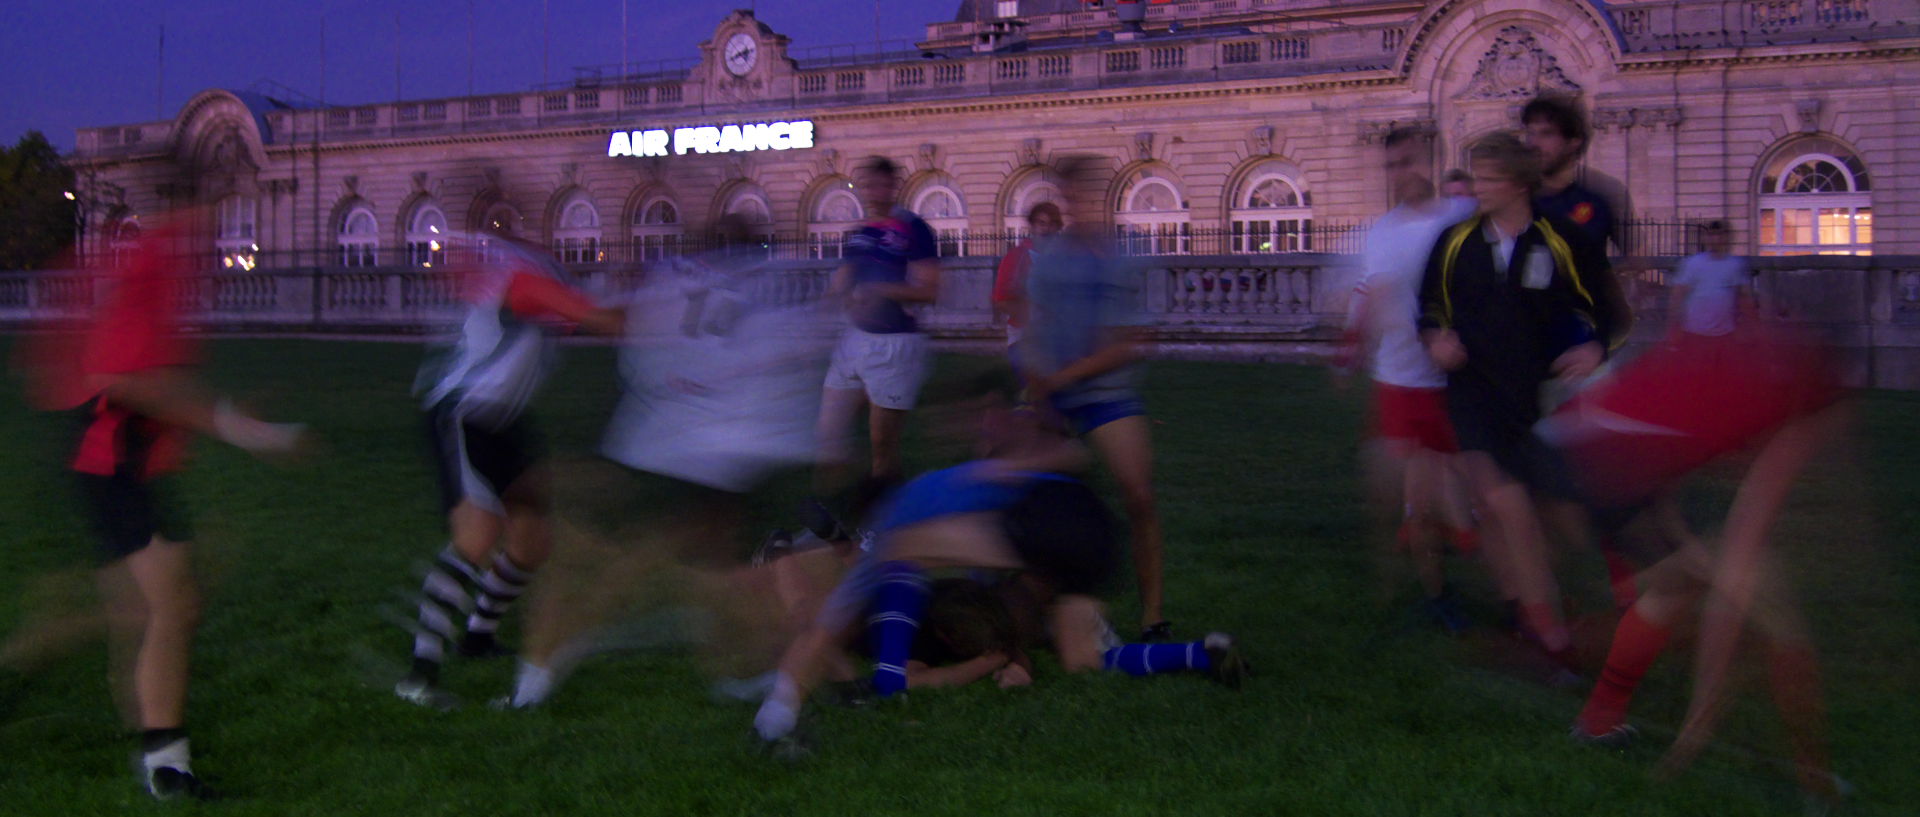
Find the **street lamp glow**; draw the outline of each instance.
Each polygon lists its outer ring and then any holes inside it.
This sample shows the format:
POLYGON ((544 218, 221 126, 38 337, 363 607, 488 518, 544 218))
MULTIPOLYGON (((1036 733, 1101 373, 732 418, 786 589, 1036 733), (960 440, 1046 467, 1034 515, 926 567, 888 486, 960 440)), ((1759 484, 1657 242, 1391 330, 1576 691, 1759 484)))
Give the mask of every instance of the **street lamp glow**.
POLYGON ((70 201, 77 201, 76 195, 71 191, 63 191, 64 198, 70 201))

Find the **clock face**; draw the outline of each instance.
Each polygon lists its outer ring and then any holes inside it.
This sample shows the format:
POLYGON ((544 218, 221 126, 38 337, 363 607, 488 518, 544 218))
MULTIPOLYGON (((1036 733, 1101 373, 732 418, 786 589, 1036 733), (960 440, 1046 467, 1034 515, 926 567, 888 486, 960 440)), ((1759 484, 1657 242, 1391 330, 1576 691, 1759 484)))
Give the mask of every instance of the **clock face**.
POLYGON ((723 53, 723 64, 728 71, 737 76, 745 74, 753 68, 757 61, 757 42, 750 34, 742 32, 734 35, 726 41, 723 53))

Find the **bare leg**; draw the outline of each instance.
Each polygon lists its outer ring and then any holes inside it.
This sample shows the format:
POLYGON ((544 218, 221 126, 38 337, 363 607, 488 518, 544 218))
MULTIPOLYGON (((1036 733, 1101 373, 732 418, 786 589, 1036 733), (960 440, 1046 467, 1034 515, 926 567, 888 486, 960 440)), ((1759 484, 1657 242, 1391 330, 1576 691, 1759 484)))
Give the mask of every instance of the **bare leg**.
POLYGON ((853 463, 852 430, 858 413, 867 402, 864 390, 824 388, 816 433, 820 453, 818 466, 814 476, 814 489, 817 494, 824 496, 836 493, 852 482, 849 472, 853 463))
POLYGON ((198 593, 191 574, 189 548, 185 543, 172 543, 156 537, 150 545, 124 559, 147 615, 132 675, 139 726, 144 729, 178 728, 183 726, 192 638, 201 614, 198 593))
POLYGON ((1163 620, 1163 539, 1152 486, 1152 451, 1148 418, 1141 414, 1113 421, 1093 430, 1087 437, 1100 454, 1120 488, 1132 531, 1132 555, 1142 606, 1141 625, 1151 625, 1163 620))
POLYGON ((1507 580, 1506 593, 1520 602, 1523 620, 1549 652, 1560 653, 1571 645, 1560 607, 1560 593, 1554 578, 1546 547, 1545 534, 1527 488, 1504 474, 1490 457, 1480 451, 1465 454, 1468 474, 1487 511, 1499 523, 1507 580))
POLYGON ((877 479, 891 479, 901 475, 901 468, 899 452, 907 414, 907 410, 887 408, 875 404, 870 406, 869 425, 872 463, 871 474, 877 479))

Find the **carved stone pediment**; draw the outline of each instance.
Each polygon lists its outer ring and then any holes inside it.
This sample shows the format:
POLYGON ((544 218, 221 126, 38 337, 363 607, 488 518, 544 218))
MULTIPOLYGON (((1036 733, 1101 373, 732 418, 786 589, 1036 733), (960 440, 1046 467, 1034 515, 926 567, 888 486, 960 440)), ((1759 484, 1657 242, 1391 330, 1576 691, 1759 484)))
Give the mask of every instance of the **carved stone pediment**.
POLYGON ((1544 49, 1533 32, 1521 26, 1507 26, 1499 31, 1493 44, 1480 60, 1467 86, 1455 99, 1466 101, 1491 101, 1527 99, 1542 93, 1573 95, 1582 91, 1581 87, 1564 73, 1557 63, 1557 58, 1544 49))

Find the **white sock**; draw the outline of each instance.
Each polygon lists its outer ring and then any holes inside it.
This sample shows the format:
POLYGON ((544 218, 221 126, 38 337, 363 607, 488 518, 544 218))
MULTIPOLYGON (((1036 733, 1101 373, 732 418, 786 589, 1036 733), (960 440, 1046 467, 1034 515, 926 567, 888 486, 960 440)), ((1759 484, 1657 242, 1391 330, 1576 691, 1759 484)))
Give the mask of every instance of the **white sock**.
POLYGON ((150 772, 162 768, 171 768, 184 773, 191 773, 189 738, 179 738, 156 750, 144 752, 142 759, 144 768, 150 772))
POLYGON ((797 687, 788 675, 780 673, 775 680, 771 691, 757 713, 754 722, 755 729, 763 740, 777 740, 790 734, 797 724, 800 695, 797 687))
POLYGON ((554 675, 550 669, 523 660, 518 667, 511 705, 516 708, 536 706, 544 702, 552 694, 554 675))

